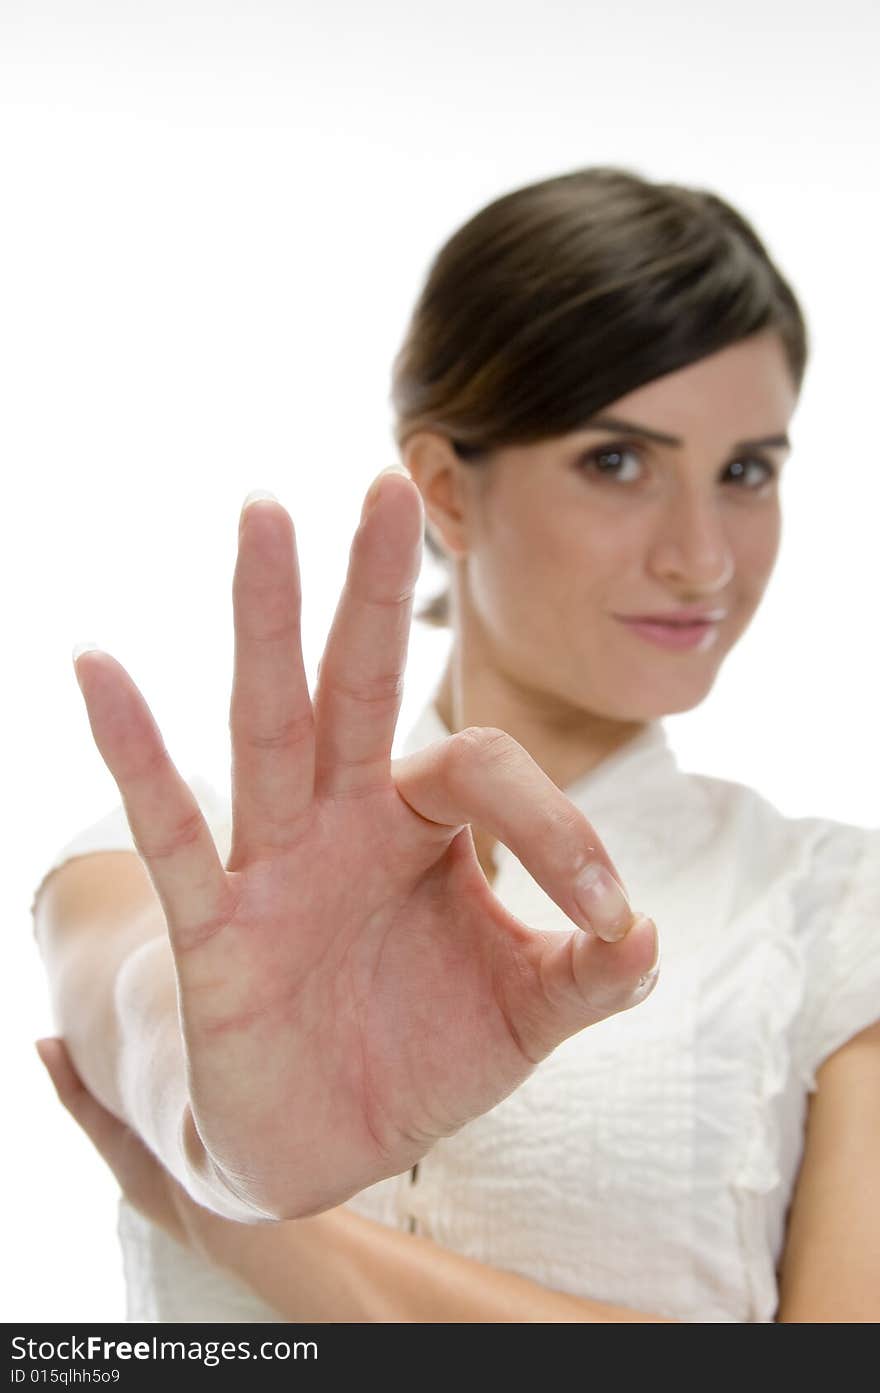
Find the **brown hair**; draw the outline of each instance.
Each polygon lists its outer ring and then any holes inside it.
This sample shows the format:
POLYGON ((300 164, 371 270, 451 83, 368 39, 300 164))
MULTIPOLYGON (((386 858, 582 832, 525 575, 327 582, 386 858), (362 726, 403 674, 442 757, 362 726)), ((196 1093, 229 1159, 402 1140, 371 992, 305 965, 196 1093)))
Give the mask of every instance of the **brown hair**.
MULTIPOLYGON (((395 417, 394 436, 401 453, 408 437, 422 428, 446 434, 462 461, 476 465, 495 448, 530 443, 578 429, 602 407, 646 383, 768 327, 779 331, 797 392, 801 387, 808 351, 806 322, 794 294, 746 218, 715 194, 670 183, 656 183, 620 168, 601 166, 582 169, 516 189, 488 204, 455 232, 432 260, 393 367, 391 397, 395 417)), ((449 591, 444 591, 417 612, 416 617, 440 627, 450 622, 449 591)), ((426 528, 425 544, 438 561, 446 557, 426 528)))

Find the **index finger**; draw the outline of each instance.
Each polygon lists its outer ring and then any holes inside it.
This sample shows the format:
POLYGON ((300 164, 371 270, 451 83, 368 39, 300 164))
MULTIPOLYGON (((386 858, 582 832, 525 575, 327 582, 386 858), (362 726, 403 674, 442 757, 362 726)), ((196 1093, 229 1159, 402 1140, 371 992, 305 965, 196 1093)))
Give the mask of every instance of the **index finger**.
POLYGON ((423 818, 449 828, 475 823, 511 849, 537 882, 569 918, 594 930, 606 942, 624 938, 635 919, 614 864, 591 822, 515 739, 502 730, 488 727, 470 727, 393 762, 393 780, 403 799, 423 818))

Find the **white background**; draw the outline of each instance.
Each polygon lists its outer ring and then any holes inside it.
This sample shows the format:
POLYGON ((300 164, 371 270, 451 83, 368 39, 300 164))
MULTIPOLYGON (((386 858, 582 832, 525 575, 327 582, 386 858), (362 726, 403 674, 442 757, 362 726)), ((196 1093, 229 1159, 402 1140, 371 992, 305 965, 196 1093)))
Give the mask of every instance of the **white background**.
MULTIPOLYGON (((92 740, 70 657, 73 643, 91 638, 121 661, 146 696, 178 768, 228 790, 228 707, 232 662, 231 583, 240 502, 252 487, 272 489, 295 517, 304 587, 304 649, 311 682, 338 596, 363 495, 374 474, 395 458, 388 398, 391 361, 430 258, 455 228, 490 200, 516 186, 597 162, 714 189, 750 217, 803 301, 814 345, 783 487, 783 550, 763 606, 704 706, 666 722, 681 765, 753 785, 785 811, 880 826, 876 659, 880 496, 877 435, 878 13, 873 0, 634 3, 480 0, 262 3, 0 1, 0 448, 3 463, 4 983, 4 1320, 124 1319, 113 1178, 55 1101, 31 1043, 53 1027, 28 912, 32 891, 59 846, 118 802, 118 791, 92 740)), ((447 635, 414 625, 400 738, 431 691, 446 653, 447 635)), ((426 553, 421 597, 442 579, 426 553)))

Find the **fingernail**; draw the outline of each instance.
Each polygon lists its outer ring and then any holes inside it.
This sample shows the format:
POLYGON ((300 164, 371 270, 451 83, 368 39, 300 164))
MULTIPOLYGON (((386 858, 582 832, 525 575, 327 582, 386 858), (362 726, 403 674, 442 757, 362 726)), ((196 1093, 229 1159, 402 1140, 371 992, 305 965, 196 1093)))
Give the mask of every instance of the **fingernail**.
POLYGON ((600 863, 593 862, 587 865, 578 875, 573 888, 574 897, 579 908, 599 937, 608 942, 617 941, 625 935, 630 926, 632 913, 627 899, 622 888, 610 872, 600 863))
POLYGON ((399 463, 393 463, 382 470, 373 481, 365 497, 362 508, 361 521, 363 522, 377 501, 380 493, 383 479, 390 474, 401 474, 408 478, 411 477, 406 469, 399 463))
POLYGON ((91 641, 84 641, 74 645, 72 651, 72 659, 77 680, 80 680, 76 666, 78 658, 83 654, 90 651, 101 651, 98 645, 91 641))
POLYGON ((256 489, 248 493, 243 502, 241 509, 240 518, 242 517, 246 509, 253 503, 260 501, 266 501, 279 502, 278 498, 268 490, 256 489))
POLYGON ((646 916, 637 916, 637 918, 646 918, 647 922, 651 924, 653 929, 654 947, 651 966, 645 974, 639 979, 638 986, 640 988, 656 978, 660 970, 660 947, 658 930, 655 922, 646 916))

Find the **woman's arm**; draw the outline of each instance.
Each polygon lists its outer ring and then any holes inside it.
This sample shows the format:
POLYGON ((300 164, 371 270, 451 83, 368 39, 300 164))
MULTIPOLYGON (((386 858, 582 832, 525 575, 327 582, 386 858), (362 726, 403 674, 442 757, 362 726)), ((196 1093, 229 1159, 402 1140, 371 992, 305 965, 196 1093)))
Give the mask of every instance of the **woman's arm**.
POLYGON ((44 881, 34 907, 34 933, 47 972, 56 1026, 67 1042, 74 1066, 86 1087, 108 1111, 131 1125, 182 1184, 221 1214, 254 1222, 259 1216, 236 1200, 213 1174, 192 1124, 178 1009, 176 980, 164 913, 145 866, 136 851, 91 852, 61 865, 44 881))
POLYGON ((789 1217, 786 1246, 780 1271, 780 1302, 777 1321, 789 1323, 880 1322, 880 1208, 877 1185, 880 1168, 880 1020, 852 1038, 826 1060, 815 1076, 819 1090, 811 1097, 804 1154, 789 1217))
POLYGON ((552 1291, 516 1274, 494 1268, 447 1250, 426 1238, 391 1229, 341 1206, 312 1217, 258 1226, 229 1221, 194 1203, 130 1129, 105 1109, 80 1081, 61 1040, 40 1042, 40 1054, 61 1101, 108 1163, 130 1203, 177 1241, 233 1274, 288 1320, 299 1322, 418 1323, 517 1322, 676 1323, 668 1318, 552 1291))
MULTIPOLYGON (((154 940, 167 941, 167 934, 156 894, 142 860, 133 849, 90 853, 65 862, 45 879, 34 904, 34 933, 47 974, 55 1020, 79 1074, 88 1089, 117 1117, 129 1117, 119 1066, 123 1025, 116 1006, 115 991, 118 976, 127 958, 154 940)), ((173 989, 165 1007, 176 1028, 173 964, 169 948, 164 983, 173 989)))
POLYGON ((366 1218, 343 1206, 311 1218, 284 1222, 269 1228, 236 1224, 207 1214, 207 1224, 197 1217, 205 1252, 291 1321, 316 1322, 451 1323, 543 1322, 642 1323, 676 1323, 668 1318, 550 1290, 533 1281, 455 1253, 425 1237, 409 1234, 366 1218))

